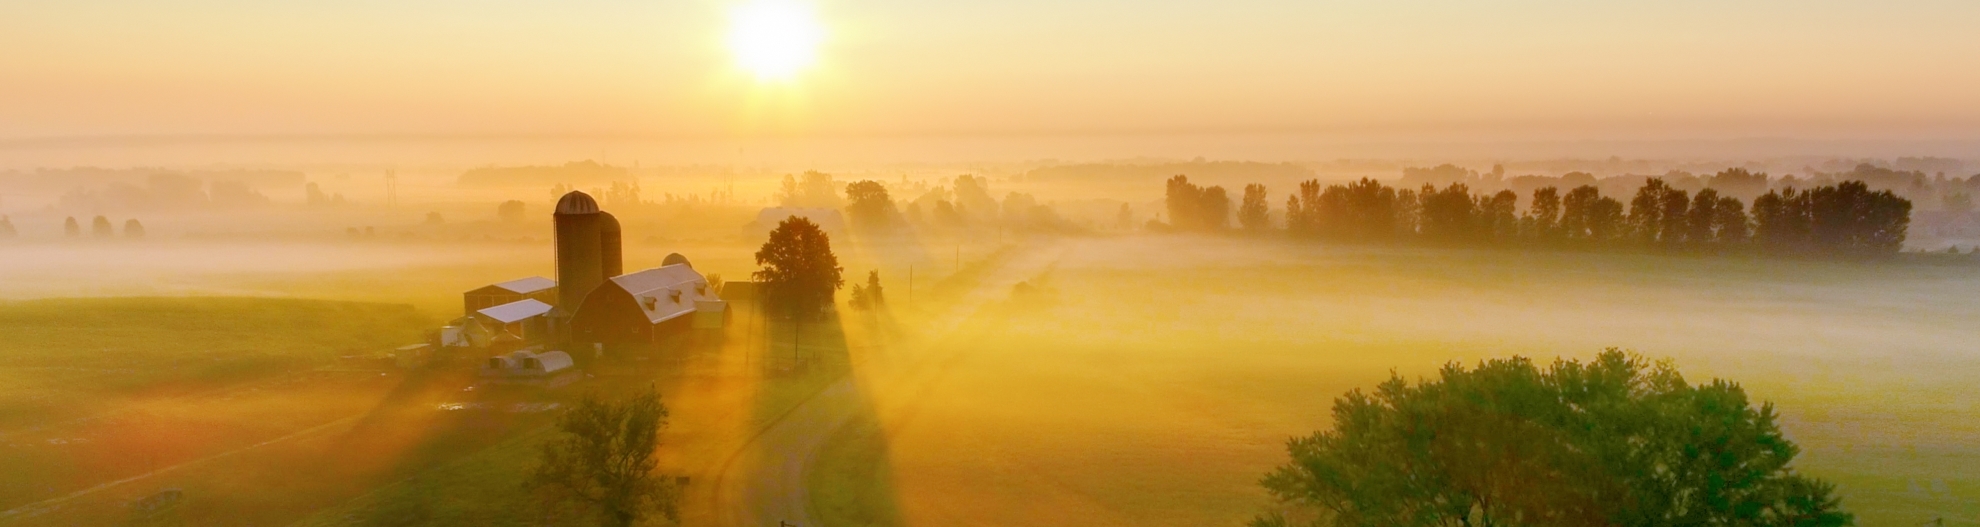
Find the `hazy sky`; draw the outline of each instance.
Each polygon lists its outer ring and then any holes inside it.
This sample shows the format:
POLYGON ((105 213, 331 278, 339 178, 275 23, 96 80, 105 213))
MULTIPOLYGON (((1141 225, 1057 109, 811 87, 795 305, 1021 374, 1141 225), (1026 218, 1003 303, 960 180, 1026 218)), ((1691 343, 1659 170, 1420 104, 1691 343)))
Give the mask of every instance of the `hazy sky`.
POLYGON ((1314 133, 1379 137, 1586 138, 1806 137, 1811 138, 1973 138, 1980 126, 1980 1, 1667 1, 1009 0, 991 1, 821 0, 811 4, 827 31, 817 66, 789 83, 764 85, 738 68, 723 40, 734 3, 725 0, 7 0, 0 7, 0 138, 190 134, 578 135, 713 138, 788 136, 1314 133))

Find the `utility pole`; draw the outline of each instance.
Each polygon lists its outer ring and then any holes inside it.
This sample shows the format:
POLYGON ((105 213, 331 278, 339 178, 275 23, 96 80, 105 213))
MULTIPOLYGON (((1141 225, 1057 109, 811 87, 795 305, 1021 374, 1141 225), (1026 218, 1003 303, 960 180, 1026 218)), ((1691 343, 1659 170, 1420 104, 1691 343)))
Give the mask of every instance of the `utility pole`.
POLYGON ((397 200, 396 183, 397 179, 395 170, 387 170, 385 175, 386 187, 387 191, 386 202, 388 209, 396 209, 397 205, 397 200))
POLYGON ((913 275, 913 266, 910 264, 908 272, 908 306, 911 312, 913 306, 913 288, 914 284, 913 275))

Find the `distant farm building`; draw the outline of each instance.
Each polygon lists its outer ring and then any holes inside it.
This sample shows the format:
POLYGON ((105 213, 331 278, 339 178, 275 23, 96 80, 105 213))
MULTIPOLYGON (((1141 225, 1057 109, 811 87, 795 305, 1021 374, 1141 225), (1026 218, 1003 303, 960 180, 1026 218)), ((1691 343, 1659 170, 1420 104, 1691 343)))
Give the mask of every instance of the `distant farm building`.
POLYGON ((574 362, 568 354, 560 351, 549 351, 537 353, 526 351, 517 351, 512 353, 490 357, 478 373, 483 380, 498 384, 513 384, 555 387, 573 382, 581 376, 574 368, 574 362))
POLYGON ((542 277, 528 277, 478 288, 464 293, 464 314, 473 314, 480 310, 500 305, 531 299, 548 304, 554 304, 557 300, 558 282, 542 277))

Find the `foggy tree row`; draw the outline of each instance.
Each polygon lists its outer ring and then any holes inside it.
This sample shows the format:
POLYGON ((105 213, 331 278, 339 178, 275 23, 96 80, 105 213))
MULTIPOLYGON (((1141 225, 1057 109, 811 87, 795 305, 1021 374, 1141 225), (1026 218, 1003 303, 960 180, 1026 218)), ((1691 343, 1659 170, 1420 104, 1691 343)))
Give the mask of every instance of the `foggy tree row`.
MULTIPOLYGON (((1446 244, 1632 248, 1712 252, 1754 250, 1775 254, 1805 254, 1860 257, 1893 255, 1903 247, 1912 208, 1911 202, 1888 191, 1873 191, 1859 180, 1801 190, 1792 188, 1770 190, 1756 198, 1750 210, 1740 200, 1707 187, 1693 194, 1673 188, 1658 178, 1650 178, 1625 204, 1587 184, 1564 192, 1552 185, 1534 190, 1522 212, 1519 196, 1510 190, 1475 195, 1466 184, 1454 183, 1442 188, 1426 184, 1418 189, 1398 189, 1367 178, 1352 183, 1323 186, 1315 179, 1304 182, 1286 198, 1283 213, 1284 231, 1294 238, 1365 242, 1419 240, 1446 244)), ((1168 228, 1203 233, 1229 228, 1229 202, 1222 187, 1203 187, 1190 183, 1185 175, 1167 180, 1168 228)), ((1239 227, 1256 233, 1274 229, 1266 187, 1255 184, 1246 187, 1235 214, 1239 227)))
POLYGON ((1029 193, 1008 192, 1001 201, 993 196, 988 178, 966 174, 955 177, 948 185, 911 185, 904 181, 899 187, 913 196, 897 200, 886 184, 873 179, 843 183, 828 174, 811 171, 799 176, 786 176, 776 194, 777 201, 783 207, 841 209, 855 232, 873 235, 893 235, 902 233, 909 227, 952 234, 983 234, 1002 230, 1016 232, 1074 232, 1081 229, 1029 193))
MULTIPOLYGON (((91 227, 91 234, 94 238, 105 239, 117 237, 117 231, 111 220, 104 216, 99 215, 93 219, 91 227)), ((146 234, 145 228, 138 219, 127 219, 123 227, 123 237, 130 239, 143 239, 146 234)), ((80 238, 83 234, 82 226, 75 217, 66 217, 64 224, 64 235, 69 238, 80 238)), ((17 237, 19 233, 17 229, 13 224, 10 217, 0 215, 0 239, 5 239, 17 237)))

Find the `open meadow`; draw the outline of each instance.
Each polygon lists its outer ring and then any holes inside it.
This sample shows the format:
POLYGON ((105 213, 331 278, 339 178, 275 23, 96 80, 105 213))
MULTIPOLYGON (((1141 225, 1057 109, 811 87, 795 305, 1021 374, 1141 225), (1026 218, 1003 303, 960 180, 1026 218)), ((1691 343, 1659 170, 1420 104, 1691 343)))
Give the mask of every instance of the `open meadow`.
MULTIPOLYGON (((168 488, 184 492, 188 500, 167 519, 203 525, 328 524, 332 525, 529 524, 537 521, 519 484, 551 430, 551 411, 586 393, 617 393, 654 384, 675 410, 664 471, 699 475, 735 451, 741 437, 838 377, 848 365, 848 338, 872 343, 862 330, 821 323, 805 328, 803 353, 819 362, 800 372, 776 372, 792 348, 788 325, 743 317, 728 343, 651 373, 601 377, 568 390, 476 392, 471 365, 410 371, 351 366, 346 357, 377 357, 397 346, 424 341, 427 332, 461 313, 460 292, 493 282, 552 273, 548 244, 515 242, 416 243, 349 241, 175 240, 142 244, 37 243, 16 245, 0 270, 19 278, 1 288, 0 329, 0 522, 11 525, 149 524, 128 513, 130 503, 168 488)), ((937 301, 954 287, 955 262, 978 262, 998 254, 988 245, 951 245, 948 262, 903 259, 902 251, 846 244, 842 261, 850 270, 887 269, 886 283, 905 293, 907 273, 893 274, 892 262, 918 262, 924 303, 937 301)), ((685 253, 706 273, 747 277, 754 247, 732 237, 691 242, 637 242, 627 245, 627 267, 655 267, 669 252, 685 253)))
POLYGON ((1692 384, 1722 377, 1742 384, 1753 398, 1777 404, 1787 436, 1802 447, 1799 470, 1838 483, 1845 507, 1870 526, 1908 526, 1943 517, 1947 526, 1980 524, 1980 391, 1980 335, 1971 323, 1980 315, 1980 284, 1971 267, 1865 264, 1601 254, 1306 245, 1236 238, 1142 237, 1080 242, 1030 290, 978 316, 968 337, 925 352, 941 366, 924 382, 893 382, 877 363, 860 375, 874 411, 840 430, 807 474, 813 508, 827 524, 989 525, 1237 525, 1269 505, 1258 478, 1286 460, 1285 440, 1328 427, 1332 402, 1350 389, 1368 389, 1394 374, 1415 380, 1450 362, 1519 355, 1545 364, 1559 357, 1587 359, 1608 346, 1674 361, 1692 384))

